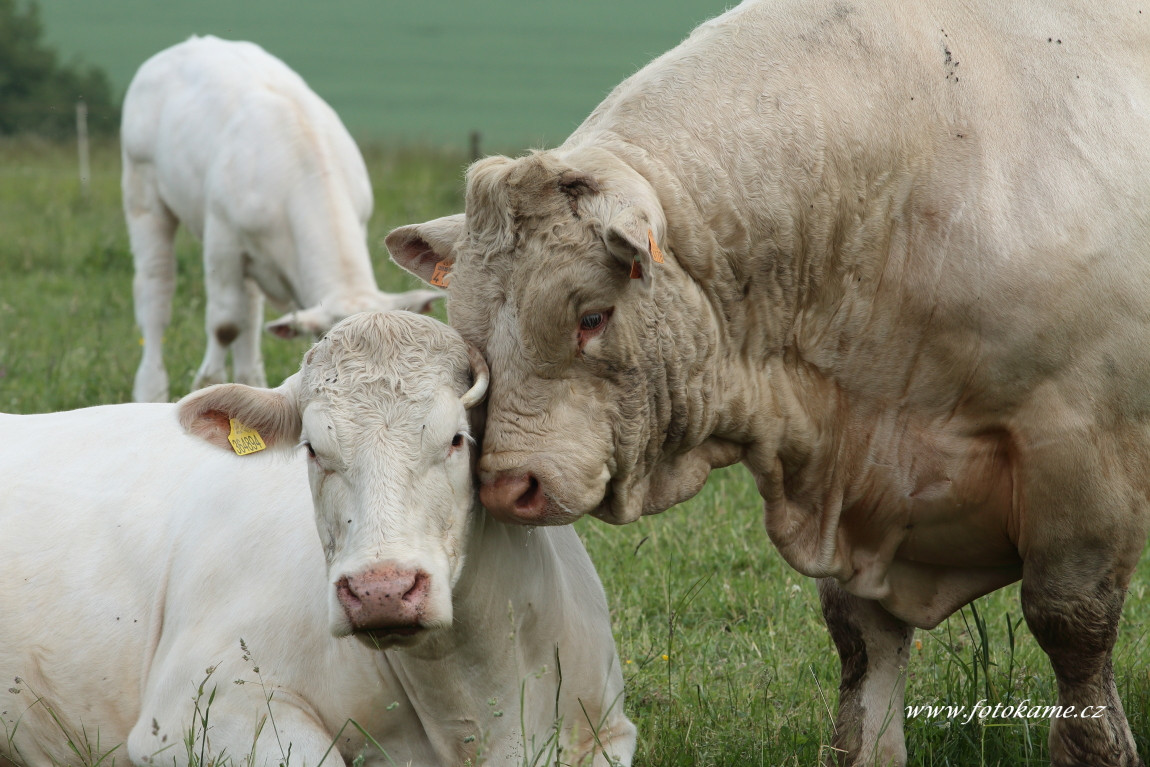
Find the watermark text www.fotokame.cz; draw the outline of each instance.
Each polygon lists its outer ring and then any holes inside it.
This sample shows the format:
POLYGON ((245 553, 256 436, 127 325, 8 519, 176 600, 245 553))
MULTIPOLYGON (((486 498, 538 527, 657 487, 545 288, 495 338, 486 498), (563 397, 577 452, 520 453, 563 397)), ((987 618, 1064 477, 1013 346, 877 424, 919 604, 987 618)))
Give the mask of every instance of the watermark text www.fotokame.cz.
POLYGON ((990 705, 985 698, 972 706, 962 705, 906 705, 906 718, 942 718, 960 720, 964 725, 976 718, 980 720, 991 719, 1042 719, 1061 718, 1096 719, 1103 718, 1107 707, 1103 705, 1076 707, 1072 705, 1065 706, 1032 704, 1028 698, 1016 703, 990 705))

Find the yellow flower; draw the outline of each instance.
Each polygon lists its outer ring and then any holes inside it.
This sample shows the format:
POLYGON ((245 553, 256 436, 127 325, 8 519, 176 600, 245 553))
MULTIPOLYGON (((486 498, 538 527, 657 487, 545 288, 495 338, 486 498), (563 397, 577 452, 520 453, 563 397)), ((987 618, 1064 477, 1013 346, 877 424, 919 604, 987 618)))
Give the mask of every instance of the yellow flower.
POLYGON ((662 657, 662 660, 667 661, 669 660, 669 656, 667 654, 663 654, 661 657, 662 657))

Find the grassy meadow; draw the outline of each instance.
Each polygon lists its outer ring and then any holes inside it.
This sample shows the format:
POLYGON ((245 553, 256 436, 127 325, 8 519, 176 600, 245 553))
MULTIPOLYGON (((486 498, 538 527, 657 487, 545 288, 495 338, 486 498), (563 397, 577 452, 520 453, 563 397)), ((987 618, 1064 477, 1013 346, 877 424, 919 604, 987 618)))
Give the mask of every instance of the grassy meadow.
MULTIPOLYGON (((627 711, 641 731, 636 765, 808 766, 817 764, 829 749, 838 683, 838 659, 822 624, 814 583, 792 572, 773 550, 762 527, 761 503, 745 470, 734 468, 716 473, 699 497, 662 515, 621 528, 586 520, 578 526, 608 591, 627 688, 627 711)), ((140 351, 131 302, 132 265, 119 202, 119 160, 115 144, 94 146, 90 195, 81 196, 74 149, 26 140, 0 143, 0 412, 27 413, 127 401, 140 351)), ((1022 620, 1016 585, 982 599, 931 632, 918 632, 908 673, 907 705, 1008 703, 1025 699, 1042 706, 1058 702, 1052 672, 1022 620)), ((381 239, 394 226, 461 210, 462 152, 368 146, 365 152, 377 196, 370 241, 380 285, 393 291, 417 285, 388 261, 381 239)), ((930 766, 1048 765, 1046 721, 1012 719, 963 722, 939 717, 906 722, 910 764, 930 766)), ((1144 759, 1150 756, 1150 559, 1143 562, 1130 590, 1115 656, 1119 688, 1144 759)), ((198 245, 182 233, 177 244, 180 283, 166 353, 174 397, 185 394, 204 350, 202 271, 198 245)), ((306 344, 268 338, 263 342, 269 378, 274 384, 296 369, 306 344)))

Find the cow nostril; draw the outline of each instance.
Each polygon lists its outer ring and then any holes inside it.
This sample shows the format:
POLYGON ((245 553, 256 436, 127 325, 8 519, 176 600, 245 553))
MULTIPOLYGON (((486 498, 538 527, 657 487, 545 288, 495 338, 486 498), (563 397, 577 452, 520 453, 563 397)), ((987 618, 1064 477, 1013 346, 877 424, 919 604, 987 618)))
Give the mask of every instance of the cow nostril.
POLYGON ((430 577, 422 571, 418 571, 415 575, 411 587, 403 594, 402 599, 404 602, 411 603, 418 605, 425 601, 430 590, 430 577))
POLYGON ((519 497, 515 502, 516 509, 520 511, 524 511, 536 509, 541 503, 543 499, 541 486, 537 478, 533 475, 529 474, 527 477, 527 488, 519 497))
POLYGON ((337 583, 337 594, 341 602, 350 607, 357 608, 361 606, 362 602, 359 596, 352 588, 348 577, 344 576, 339 579, 337 583))

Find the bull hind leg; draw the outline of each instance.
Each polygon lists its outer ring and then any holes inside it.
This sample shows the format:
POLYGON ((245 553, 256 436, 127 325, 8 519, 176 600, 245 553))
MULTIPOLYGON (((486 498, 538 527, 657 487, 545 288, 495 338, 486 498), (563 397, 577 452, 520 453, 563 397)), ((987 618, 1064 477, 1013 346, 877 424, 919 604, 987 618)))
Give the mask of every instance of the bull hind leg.
POLYGON ((827 767, 859 767, 875 765, 901 767, 907 763, 903 726, 903 712, 906 672, 914 628, 893 617, 876 602, 857 597, 847 592, 833 579, 820 579, 818 584, 824 619, 840 656, 841 672, 839 704, 831 750, 825 759, 827 767))
POLYGON ((203 247, 204 251, 206 305, 205 320, 207 347, 204 358, 193 382, 194 389, 228 381, 227 361, 230 348, 251 321, 252 308, 246 279, 244 275, 243 250, 235 238, 229 225, 213 216, 205 222, 203 247))
MULTIPOLYGON (((1052 563, 1030 560, 1025 564, 1022 586, 1022 607, 1027 623, 1039 644, 1049 657, 1057 680, 1058 703, 1065 715, 1052 718, 1049 738, 1052 766, 1057 767, 1140 767, 1144 764, 1137 754, 1134 740, 1116 687, 1112 664, 1112 653, 1130 571, 1100 568, 1094 577, 1083 577, 1090 568, 1083 568, 1081 561, 1055 568, 1052 563), (1073 716, 1066 716, 1070 706, 1074 707, 1073 716)), ((1067 547, 1064 559, 1068 559, 1074 547, 1067 547)))
POLYGON ((141 332, 143 353, 134 381, 132 395, 136 402, 169 401, 169 380, 163 361, 163 337, 171 319, 172 301, 175 289, 175 262, 173 248, 177 219, 159 197, 152 166, 133 164, 126 160, 123 181, 123 200, 131 250, 134 263, 133 296, 136 321, 141 332))
POLYGON ((244 288, 247 298, 247 315, 231 347, 234 378, 236 382, 262 388, 267 386, 267 382, 261 352, 261 333, 263 314, 263 295, 255 281, 247 278, 244 283, 244 288))

